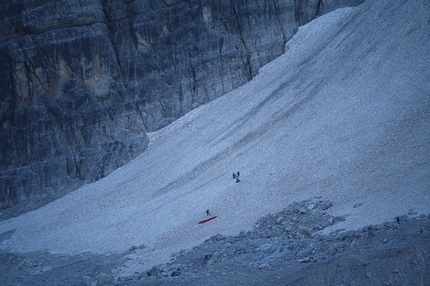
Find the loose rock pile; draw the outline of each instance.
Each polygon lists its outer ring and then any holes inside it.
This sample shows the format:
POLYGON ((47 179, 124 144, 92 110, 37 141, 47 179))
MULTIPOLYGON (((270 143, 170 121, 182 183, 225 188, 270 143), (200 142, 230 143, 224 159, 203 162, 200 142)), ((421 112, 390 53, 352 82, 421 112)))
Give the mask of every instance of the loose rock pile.
MULTIPOLYGON (((310 200, 294 203, 276 215, 269 214, 257 221, 252 231, 242 232, 237 236, 230 236, 216 235, 190 251, 176 254, 174 262, 156 266, 132 280, 144 282, 150 285, 166 285, 172 283, 176 285, 220 285, 241 284, 252 285, 264 281, 266 285, 280 285, 277 283, 297 283, 301 280, 300 271, 311 266, 319 265, 323 269, 336 262, 337 259, 342 260, 346 257, 353 259, 347 265, 353 264, 352 268, 344 271, 354 273, 352 269, 358 265, 362 267, 370 265, 379 260, 371 261, 367 259, 367 255, 388 249, 386 256, 392 256, 391 262, 396 262, 397 250, 391 251, 391 248, 409 247, 408 240, 413 237, 422 239, 430 236, 429 218, 424 216, 416 217, 413 221, 407 216, 400 217, 393 221, 379 226, 369 226, 358 231, 346 232, 337 231, 329 235, 319 235, 318 231, 346 219, 332 216, 324 212, 332 206, 331 202, 318 198, 310 200), (409 230, 400 227, 410 227, 410 223, 415 225, 409 230), (400 231, 404 236, 398 236, 400 231), (272 283, 269 279, 276 279, 272 283), (298 282, 296 275, 300 278, 298 282)), ((429 269, 430 239, 425 245, 428 251, 424 254, 421 267, 429 269)), ((351 281, 360 281, 361 278, 369 280, 361 283, 368 283, 372 277, 371 272, 367 271, 360 277, 347 277, 351 281)), ((328 281, 318 281, 309 276, 307 281, 311 284, 317 283, 330 284, 333 279, 328 281)), ((401 270, 395 269, 397 273, 401 270)), ((430 275, 419 272, 423 275, 430 275)))
POLYGON ((0 253, 0 285, 7 285, 210 285, 382 285, 430 285, 430 216, 418 215, 413 209, 407 214, 380 225, 368 226, 356 231, 336 231, 328 235, 321 235, 318 231, 346 219, 342 217, 333 217, 326 212, 333 204, 321 198, 315 198, 310 200, 294 203, 277 214, 270 214, 258 220, 251 231, 243 231, 237 236, 216 235, 190 250, 183 250, 172 255, 172 262, 156 266, 148 271, 143 269, 129 276, 121 276, 119 269, 124 269, 128 255, 137 251, 137 247, 132 248, 126 253, 108 256, 87 254, 71 256, 42 253, 16 254, 0 253))

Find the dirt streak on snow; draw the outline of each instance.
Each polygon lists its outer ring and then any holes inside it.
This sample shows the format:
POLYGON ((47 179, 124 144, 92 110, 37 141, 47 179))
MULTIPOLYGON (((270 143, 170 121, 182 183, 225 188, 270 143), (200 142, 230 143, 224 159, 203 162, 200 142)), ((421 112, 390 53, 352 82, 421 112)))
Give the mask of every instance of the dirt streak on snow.
POLYGON ((101 253, 125 251, 132 246, 146 245, 130 263, 137 267, 148 267, 168 260, 171 253, 194 246, 215 234, 233 235, 250 228, 258 218, 268 213, 278 212, 291 203, 319 196, 335 202, 330 214, 346 217, 346 221, 326 230, 332 231, 338 228, 353 229, 390 220, 412 208, 419 213, 430 213, 430 98, 430 45, 427 7, 419 0, 397 3, 369 0, 359 7, 339 10, 322 17, 303 27, 287 45, 285 54, 263 68, 254 80, 224 96, 191 112, 162 130, 149 134, 151 142, 146 152, 98 182, 86 185, 40 209, 0 223, 0 233, 15 229, 11 238, 2 242, 0 248, 16 252, 43 250, 68 253, 93 252, 101 253), (199 226, 197 221, 204 220, 206 208, 219 217, 208 223, 199 226), (241 171, 241 183, 235 184, 230 175, 237 170, 241 171))

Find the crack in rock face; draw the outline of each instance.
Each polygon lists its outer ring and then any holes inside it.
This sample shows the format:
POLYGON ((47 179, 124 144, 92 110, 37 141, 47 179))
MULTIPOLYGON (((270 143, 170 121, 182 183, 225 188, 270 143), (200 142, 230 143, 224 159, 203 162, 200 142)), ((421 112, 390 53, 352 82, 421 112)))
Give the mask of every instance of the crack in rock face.
MULTIPOLYGON (((203 1, 76 1, 62 0, 57 2, 41 1, 21 1, 19 5, 11 2, 1 6, 0 14, 6 16, 0 25, 0 86, 3 93, 0 100, 0 209, 15 208, 4 213, 2 217, 6 218, 41 206, 84 184, 98 180, 133 159, 147 148, 148 140, 146 133, 160 129, 193 109, 243 85, 257 75, 260 68, 283 53, 286 42, 294 35, 299 25, 311 20, 321 4, 310 2, 295 8, 299 3, 264 1, 250 2, 222 0, 213 2, 203 1)), ((359 1, 342 1, 342 5, 357 5, 359 1)))

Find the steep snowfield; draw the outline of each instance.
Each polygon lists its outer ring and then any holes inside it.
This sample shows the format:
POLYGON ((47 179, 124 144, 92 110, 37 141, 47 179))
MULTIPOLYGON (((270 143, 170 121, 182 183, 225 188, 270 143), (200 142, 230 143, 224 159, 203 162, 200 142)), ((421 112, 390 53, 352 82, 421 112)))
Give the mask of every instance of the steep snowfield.
POLYGON ((268 213, 279 211, 292 202, 319 196, 333 201, 332 214, 345 216, 346 221, 326 230, 353 229, 390 220, 413 209, 419 213, 430 213, 430 6, 423 0, 397 1, 369 0, 359 7, 338 10, 301 27, 296 35, 287 45, 285 54, 263 68, 254 80, 209 104, 200 107, 163 129, 150 135, 151 141, 149 149, 137 158, 100 181, 86 185, 74 192, 40 209, 0 223, 0 233, 15 229, 13 236, 0 244, 1 249, 20 252, 43 250, 54 252, 76 253, 88 251, 102 253, 123 251, 133 246, 146 246, 131 263, 145 267, 168 260, 171 253, 194 246, 215 234, 231 235, 250 228, 258 218, 268 213), (198 222, 206 217, 206 208, 219 217, 208 223, 198 226, 198 222), (235 183, 230 175, 240 169, 242 183, 235 183))

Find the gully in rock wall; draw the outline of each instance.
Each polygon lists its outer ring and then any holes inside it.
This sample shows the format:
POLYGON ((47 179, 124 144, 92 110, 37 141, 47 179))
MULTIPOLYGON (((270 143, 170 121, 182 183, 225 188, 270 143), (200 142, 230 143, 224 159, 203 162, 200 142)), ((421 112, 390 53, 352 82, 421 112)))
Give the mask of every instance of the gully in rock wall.
MULTIPOLYGON (((29 200, 57 196, 84 183, 100 179, 144 151, 148 143, 147 132, 159 129, 196 107, 220 96, 252 79, 258 72, 259 68, 284 52, 284 46, 300 25, 304 24, 319 15, 343 6, 360 4, 358 0, 316 1, 248 1, 232 0, 153 1, 43 0, 33 1, 19 0, 2 4, 0 8, 0 148, 0 210, 29 200)), ((21 206, 17 211, 25 211, 38 205, 21 206)))

